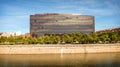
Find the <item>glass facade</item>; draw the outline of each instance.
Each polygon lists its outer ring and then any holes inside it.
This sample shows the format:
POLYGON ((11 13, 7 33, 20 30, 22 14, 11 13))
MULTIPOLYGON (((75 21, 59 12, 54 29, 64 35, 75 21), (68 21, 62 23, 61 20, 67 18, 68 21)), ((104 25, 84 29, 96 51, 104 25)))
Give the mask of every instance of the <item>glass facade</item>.
POLYGON ((34 14, 36 15, 31 15, 30 18, 30 33, 32 36, 36 35, 34 36, 38 36, 46 34, 54 34, 52 33, 56 34, 74 33, 72 32, 76 33, 78 32, 85 33, 90 33, 94 32, 94 16, 83 15, 79 15, 65 14, 34 14))

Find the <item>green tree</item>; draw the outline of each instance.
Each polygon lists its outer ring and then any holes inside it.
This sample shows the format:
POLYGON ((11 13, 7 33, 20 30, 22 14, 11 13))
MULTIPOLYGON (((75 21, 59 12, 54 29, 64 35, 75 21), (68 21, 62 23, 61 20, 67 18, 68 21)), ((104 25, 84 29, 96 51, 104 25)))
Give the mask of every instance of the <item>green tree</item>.
POLYGON ((29 38, 27 37, 23 37, 22 40, 22 44, 29 44, 29 38))
POLYGON ((91 33, 93 34, 91 35, 93 40, 93 43, 98 43, 98 37, 97 33, 93 32, 95 33, 91 33))
POLYGON ((40 36, 42 37, 38 37, 38 43, 43 44, 44 44, 44 36, 40 36))
POLYGON ((37 44, 37 42, 38 42, 36 37, 28 37, 28 43, 31 44, 37 44))
POLYGON ((85 44, 91 43, 92 39, 92 37, 88 34, 83 34, 82 37, 82 43, 85 44))
POLYGON ((78 38, 77 34, 73 33, 71 33, 70 36, 72 40, 72 43, 77 43, 78 42, 78 38))
POLYGON ((73 43, 73 40, 71 39, 74 39, 67 34, 64 34, 62 37, 62 42, 69 43, 73 43))
POLYGON ((99 37, 99 41, 103 41, 101 42, 103 43, 109 42, 110 39, 108 33, 105 32, 105 33, 100 34, 99 37))
POLYGON ((23 36, 14 36, 15 38, 14 42, 15 40, 15 44, 23 44, 23 36))
POLYGON ((110 43, 117 43, 115 42, 119 41, 119 36, 117 32, 108 32, 109 37, 110 39, 110 43))
POLYGON ((46 44, 50 44, 50 37, 48 36, 44 36, 43 39, 44 43, 46 44))
POLYGON ((7 38, 7 42, 10 42, 8 43, 12 45, 15 44, 15 37, 13 36, 11 36, 7 38))
POLYGON ((1 36, 0 39, 0 44, 4 44, 6 42, 7 38, 8 37, 1 36))
POLYGON ((78 43, 82 43, 82 36, 83 34, 79 32, 79 33, 76 34, 76 39, 78 43))

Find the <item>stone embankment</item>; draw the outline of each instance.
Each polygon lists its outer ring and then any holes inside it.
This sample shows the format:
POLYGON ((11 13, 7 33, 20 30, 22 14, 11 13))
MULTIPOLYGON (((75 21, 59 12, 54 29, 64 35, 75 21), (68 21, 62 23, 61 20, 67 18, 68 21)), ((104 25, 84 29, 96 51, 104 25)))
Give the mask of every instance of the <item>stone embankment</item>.
POLYGON ((53 44, 49 45, 47 44, 41 45, 43 44, 39 44, 37 45, 0 45, 0 54, 55 54, 59 53, 57 54, 72 53, 98 53, 113 52, 120 52, 120 44, 63 44, 65 45, 61 44, 53 44))

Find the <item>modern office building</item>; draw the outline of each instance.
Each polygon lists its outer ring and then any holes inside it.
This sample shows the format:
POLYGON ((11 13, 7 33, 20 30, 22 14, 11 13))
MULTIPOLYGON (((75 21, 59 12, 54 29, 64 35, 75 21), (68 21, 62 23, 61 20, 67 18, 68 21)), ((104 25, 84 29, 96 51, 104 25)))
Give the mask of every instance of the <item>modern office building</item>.
POLYGON ((95 29, 94 22, 94 16, 84 15, 67 14, 66 14, 50 13, 46 13, 48 14, 40 14, 30 15, 30 34, 33 36, 39 36, 47 34, 63 34, 67 33, 65 34, 74 33, 72 32, 77 33, 79 32, 84 33, 93 33, 95 31, 94 27, 95 29))

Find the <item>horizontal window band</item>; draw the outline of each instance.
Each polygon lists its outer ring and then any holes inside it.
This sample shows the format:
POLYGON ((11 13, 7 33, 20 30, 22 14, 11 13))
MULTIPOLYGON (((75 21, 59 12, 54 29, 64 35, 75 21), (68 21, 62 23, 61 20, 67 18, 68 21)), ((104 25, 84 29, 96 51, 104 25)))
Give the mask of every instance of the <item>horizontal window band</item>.
POLYGON ((93 22, 91 23, 92 22, 88 23, 71 23, 67 22, 69 23, 33 23, 29 24, 32 26, 33 25, 79 25, 77 24, 82 25, 95 24, 93 22))
POLYGON ((58 23, 63 22, 67 23, 65 22, 80 22, 78 23, 87 22, 93 22, 95 20, 32 20, 29 22, 34 23, 45 23, 50 22, 48 23, 53 22, 55 23, 56 21, 58 23))
POLYGON ((66 30, 64 29, 69 30, 82 30, 89 29, 93 29, 93 27, 89 28, 31 28, 31 30, 66 30))
POLYGON ((94 19, 92 17, 90 18, 85 17, 85 18, 80 17, 76 18, 72 17, 74 18, 66 17, 60 18, 62 17, 58 18, 53 18, 55 17, 51 18, 30 18, 30 20, 63 20, 68 19, 72 19, 85 20, 89 20, 94 19))
POLYGON ((79 33, 77 32, 86 33, 92 33, 94 31, 41 31, 43 32, 39 31, 37 32, 33 32, 31 33, 43 34, 47 34, 52 33, 50 34, 59 33, 59 34, 66 33, 79 33))
POLYGON ((34 31, 36 30, 31 30, 31 32, 36 32, 34 33, 41 32, 78 32, 89 31, 93 32, 95 30, 90 29, 92 30, 38 30, 34 31))
POLYGON ((31 26, 31 28, 90 28, 94 26, 92 25, 45 25, 41 26, 43 25, 39 26, 40 25, 36 26, 31 26))
POLYGON ((58 18, 56 19, 61 18, 94 18, 94 16, 79 16, 71 15, 73 16, 68 15, 70 16, 62 15, 51 15, 47 16, 43 15, 44 16, 38 16, 40 15, 37 16, 33 15, 35 16, 30 16, 31 19, 37 18, 36 19, 40 18, 44 19, 48 18, 49 19, 54 19, 58 18))

